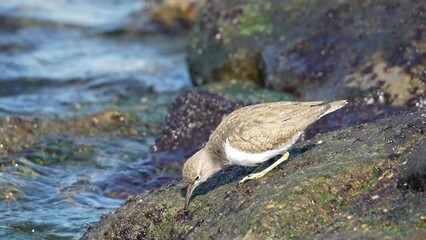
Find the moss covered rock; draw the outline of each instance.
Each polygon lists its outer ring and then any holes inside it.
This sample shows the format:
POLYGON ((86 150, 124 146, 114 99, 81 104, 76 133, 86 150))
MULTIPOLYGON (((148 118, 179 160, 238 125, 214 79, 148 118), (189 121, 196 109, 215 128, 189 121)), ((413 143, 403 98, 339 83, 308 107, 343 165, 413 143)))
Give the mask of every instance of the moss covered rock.
POLYGON ((97 225, 88 229, 82 239, 231 239, 239 238, 252 239, 276 238, 341 239, 422 238, 426 236, 426 213, 425 194, 417 183, 424 182, 425 171, 419 170, 414 174, 403 166, 415 166, 425 161, 421 156, 421 149, 425 142, 426 113, 421 111, 403 113, 371 123, 356 126, 334 132, 318 135, 309 141, 296 144, 292 151, 289 161, 260 180, 238 185, 238 180, 252 170, 252 168, 232 167, 218 173, 196 190, 189 211, 183 211, 184 195, 185 187, 180 181, 159 189, 149 191, 129 200, 120 208, 103 217, 97 225))
POLYGON ((47 117, 43 118, 31 117, 4 116, 0 118, 0 157, 4 157, 8 155, 18 153, 31 147, 40 142, 44 138, 55 135, 68 134, 72 134, 84 136, 102 135, 107 136, 134 135, 146 134, 141 127, 146 123, 139 118, 134 112, 122 112, 110 109, 81 117, 69 119, 62 119, 54 117, 47 117))
POLYGON ((191 36, 188 54, 189 68, 193 82, 198 85, 214 81, 248 81, 280 91, 288 91, 303 99, 323 99, 346 98, 360 102, 378 102, 387 104, 423 107, 425 103, 426 77, 425 69, 426 61, 426 2, 416 0, 403 2, 396 0, 359 1, 339 0, 283 0, 250 1, 233 0, 229 1, 207 1, 191 36))

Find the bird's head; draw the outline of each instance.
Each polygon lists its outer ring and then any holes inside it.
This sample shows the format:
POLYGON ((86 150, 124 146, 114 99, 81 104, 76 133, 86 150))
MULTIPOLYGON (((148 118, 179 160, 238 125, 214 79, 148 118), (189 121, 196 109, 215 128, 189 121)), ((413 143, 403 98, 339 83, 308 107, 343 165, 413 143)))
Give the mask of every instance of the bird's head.
POLYGON ((204 148, 196 153, 185 162, 182 173, 184 180, 187 185, 187 191, 185 205, 185 209, 188 209, 189 203, 192 193, 196 187, 207 180, 208 178, 221 169, 220 164, 214 161, 210 153, 204 148))

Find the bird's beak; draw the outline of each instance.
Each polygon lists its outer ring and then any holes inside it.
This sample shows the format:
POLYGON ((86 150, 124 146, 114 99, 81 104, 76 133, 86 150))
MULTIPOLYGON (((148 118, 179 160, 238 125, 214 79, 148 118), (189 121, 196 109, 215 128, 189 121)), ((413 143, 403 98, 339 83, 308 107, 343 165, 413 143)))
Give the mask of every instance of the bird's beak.
POLYGON ((187 188, 186 198, 185 205, 184 209, 187 210, 189 205, 190 199, 192 195, 192 193, 196 187, 196 185, 194 184, 189 184, 187 188))

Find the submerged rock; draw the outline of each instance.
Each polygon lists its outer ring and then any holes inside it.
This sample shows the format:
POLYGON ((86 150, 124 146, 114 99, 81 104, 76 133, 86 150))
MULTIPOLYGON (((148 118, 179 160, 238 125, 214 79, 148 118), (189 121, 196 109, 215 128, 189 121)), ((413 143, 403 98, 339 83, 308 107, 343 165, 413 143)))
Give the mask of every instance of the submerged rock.
MULTIPOLYGON (((405 172, 403 165, 412 161, 419 163, 423 162, 421 149, 425 142, 426 112, 405 112, 371 123, 360 125, 314 137, 311 141, 296 144, 292 151, 289 161, 260 180, 238 185, 238 181, 252 169, 240 167, 231 167, 217 174, 197 189, 190 206, 190 212, 183 210, 185 185, 180 181, 162 188, 149 191, 129 200, 120 208, 101 218, 100 222, 85 233, 82 239, 201 239, 211 238, 222 239, 245 238, 249 239, 270 238, 315 238, 347 239, 395 237, 426 237, 426 224, 425 192, 420 188, 406 190, 401 183, 410 173, 405 172)), ((193 99, 186 109, 177 107, 178 119, 185 119, 185 115, 198 116, 194 113, 188 112, 199 101, 201 105, 207 93, 187 92, 181 96, 177 103, 193 99)), ((183 142, 196 141, 192 146, 200 147, 206 140, 207 132, 191 139, 189 134, 183 134, 183 142)), ((178 140, 169 139, 157 141, 158 149, 179 148, 178 140)), ((186 121, 179 121, 175 129, 181 129, 181 133, 188 133, 180 124, 186 121)), ((168 133, 174 132, 169 121, 168 133)), ((420 176, 424 176, 424 172, 419 172, 420 176)))
POLYGON ((73 134, 82 136, 101 135, 107 136, 134 135, 144 134, 144 132, 139 130, 144 123, 134 112, 122 112, 111 109, 77 118, 67 119, 63 119, 52 117, 41 118, 31 117, 26 117, 6 116, 0 117, 0 148, 0 157, 4 157, 8 155, 19 153, 32 147, 41 141, 46 137, 56 135, 61 139, 61 134, 73 134))
POLYGON ((188 56, 189 67, 192 81, 199 86, 211 81, 248 81, 280 91, 291 92, 296 96, 306 100, 343 98, 358 102, 379 103, 424 107, 426 90, 425 74, 426 54, 426 27, 426 1, 410 1, 402 2, 397 0, 359 1, 340 0, 318 1, 307 0, 303 1, 283 0, 250 1, 233 0, 229 1, 207 1, 191 35, 188 56))

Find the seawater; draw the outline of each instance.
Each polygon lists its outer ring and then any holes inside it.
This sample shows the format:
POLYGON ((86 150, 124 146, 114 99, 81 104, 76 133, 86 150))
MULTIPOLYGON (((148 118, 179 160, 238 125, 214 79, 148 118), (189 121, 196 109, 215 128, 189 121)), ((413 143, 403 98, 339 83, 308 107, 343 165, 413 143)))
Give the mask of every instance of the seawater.
MULTIPOLYGON (((146 4, 139 0, 37 0, 2 0, 0 4, 0 117, 10 116, 46 118, 53 117, 68 119, 75 118, 112 108, 126 111, 130 109, 139 113, 140 117, 160 128, 167 106, 179 90, 191 87, 185 63, 185 38, 144 34, 110 34, 111 30, 118 29, 146 4)), ((156 131, 146 130, 147 134, 139 136, 109 136, 61 134, 42 136, 30 150, 7 155, 0 160, 0 213, 0 239, 78 239, 88 226, 97 222, 101 216, 120 206, 128 196, 144 189, 133 189, 132 184, 124 184, 122 189, 116 186, 107 186, 120 183, 120 177, 133 169, 139 169, 133 177, 135 181, 142 175, 154 186, 174 178, 173 173, 159 180, 154 176, 156 172, 149 159, 149 146, 153 144, 156 131), (54 160, 38 163, 38 158, 54 160), (120 195, 121 190, 130 194, 120 195)))

